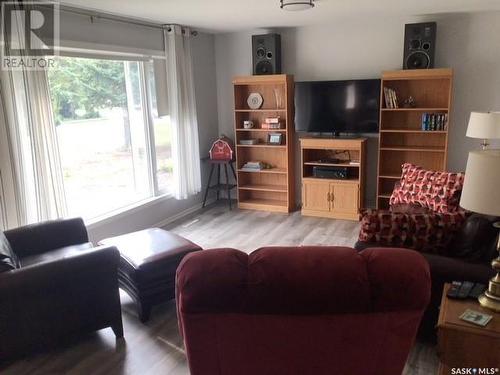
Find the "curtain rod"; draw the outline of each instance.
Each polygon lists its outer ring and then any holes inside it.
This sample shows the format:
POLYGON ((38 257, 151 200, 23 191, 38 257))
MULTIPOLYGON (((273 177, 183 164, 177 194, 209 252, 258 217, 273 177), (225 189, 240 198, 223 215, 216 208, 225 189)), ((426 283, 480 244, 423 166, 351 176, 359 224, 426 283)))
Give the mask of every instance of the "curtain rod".
MULTIPOLYGON (((84 16, 90 17, 92 23, 94 19, 101 19, 110 21, 117 22, 132 24, 145 27, 154 28, 162 30, 166 28, 171 25, 180 26, 184 33, 184 26, 179 24, 173 23, 167 23, 163 24, 122 16, 116 15, 109 13, 101 13, 101 12, 74 7, 62 4, 60 6, 60 11, 79 15, 84 16)), ((191 34, 193 36, 198 36, 198 31, 192 29, 191 34)))

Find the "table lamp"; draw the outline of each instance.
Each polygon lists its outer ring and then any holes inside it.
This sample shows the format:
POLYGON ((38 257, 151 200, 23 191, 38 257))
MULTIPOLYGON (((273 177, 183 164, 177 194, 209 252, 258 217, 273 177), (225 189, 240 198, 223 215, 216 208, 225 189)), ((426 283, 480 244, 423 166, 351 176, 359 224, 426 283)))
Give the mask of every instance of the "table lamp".
MULTIPOLYGON (((494 216, 500 216, 500 150, 496 149, 477 151, 470 152, 468 158, 463 189, 460 201, 460 206, 468 210, 482 214, 494 216)), ((492 261, 492 267, 496 271, 496 275, 490 280, 488 290, 479 297, 479 302, 482 306, 500 313, 500 235, 496 246, 499 252, 499 256, 492 261)), ((496 222, 494 226, 500 229, 500 222, 496 222)))
POLYGON ((471 112, 467 130, 466 137, 482 139, 483 140, 481 144, 483 150, 487 149, 489 145, 488 140, 491 139, 500 139, 500 112, 471 112))

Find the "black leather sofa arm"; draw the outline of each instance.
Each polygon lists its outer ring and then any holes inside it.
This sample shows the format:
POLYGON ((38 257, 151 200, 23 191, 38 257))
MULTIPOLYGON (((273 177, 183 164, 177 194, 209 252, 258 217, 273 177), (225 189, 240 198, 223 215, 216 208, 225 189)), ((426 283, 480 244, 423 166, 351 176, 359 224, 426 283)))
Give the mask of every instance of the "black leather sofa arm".
POLYGON ((20 258, 32 255, 40 254, 58 248, 89 242, 87 231, 84 223, 81 218, 73 218, 75 219, 55 220, 29 225, 10 230, 4 232, 14 252, 20 258))
POLYGON ((38 291, 46 295, 48 288, 54 289, 59 288, 63 285, 67 287, 74 281, 78 280, 82 274, 91 275, 95 277, 102 275, 116 276, 120 258, 118 250, 114 247, 108 247, 103 246, 90 249, 79 254, 64 258, 43 263, 39 263, 14 270, 8 272, 0 273, 0 300, 5 301, 8 294, 12 294, 24 299, 23 291, 32 295, 38 291))

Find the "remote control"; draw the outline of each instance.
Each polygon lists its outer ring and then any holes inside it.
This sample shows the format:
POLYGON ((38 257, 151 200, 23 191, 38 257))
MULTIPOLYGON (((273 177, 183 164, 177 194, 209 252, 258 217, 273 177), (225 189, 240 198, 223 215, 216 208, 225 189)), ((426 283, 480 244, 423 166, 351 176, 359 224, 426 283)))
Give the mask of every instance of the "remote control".
POLYGON ((486 285, 479 283, 475 283, 473 287, 469 293, 468 297, 473 299, 477 299, 486 289, 486 285))
POLYGON ((447 293, 447 297, 452 299, 457 298, 458 293, 462 284, 462 282, 457 281, 453 281, 450 288, 447 293))
POLYGON ((457 298, 460 299, 464 299, 468 298, 469 294, 471 291, 474 285, 474 283, 469 281, 464 281, 458 293, 457 298))

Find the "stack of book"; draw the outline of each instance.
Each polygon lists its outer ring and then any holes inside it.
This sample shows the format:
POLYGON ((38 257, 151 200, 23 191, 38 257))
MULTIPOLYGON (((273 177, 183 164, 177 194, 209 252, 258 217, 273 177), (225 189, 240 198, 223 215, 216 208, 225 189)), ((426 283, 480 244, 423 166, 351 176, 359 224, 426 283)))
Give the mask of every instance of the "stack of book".
POLYGON ((282 119, 281 121, 280 117, 268 117, 266 118, 265 118, 263 123, 261 124, 261 128, 264 129, 281 129, 282 125, 282 119))
POLYGON ((383 88, 384 93, 384 97, 386 106, 386 108, 392 109, 396 109, 399 108, 398 99, 396 91, 390 88, 386 87, 383 88))
POLYGON ((258 161, 250 161, 248 162, 247 162, 243 165, 242 170, 249 171, 259 171, 265 169, 265 163, 258 161))
POLYGON ((448 115, 441 113, 422 113, 421 129, 424 131, 443 131, 447 130, 448 115))

